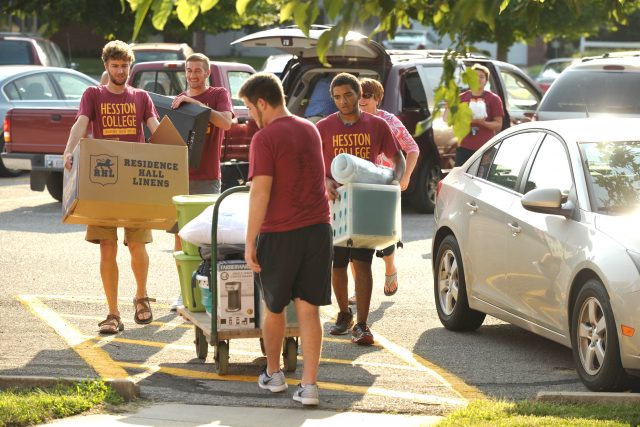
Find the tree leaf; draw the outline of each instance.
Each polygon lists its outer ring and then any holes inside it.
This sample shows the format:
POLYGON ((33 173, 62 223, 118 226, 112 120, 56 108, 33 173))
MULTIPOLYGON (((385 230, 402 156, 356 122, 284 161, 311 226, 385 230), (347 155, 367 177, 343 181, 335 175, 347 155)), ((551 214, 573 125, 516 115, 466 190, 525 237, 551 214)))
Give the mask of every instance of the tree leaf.
POLYGON ((154 28, 160 31, 163 30, 165 25, 171 14, 173 10, 173 0, 154 0, 151 9, 153 13, 152 18, 152 24, 154 28))
MULTIPOLYGON (((291 19, 292 16, 296 6, 297 1, 288 1, 280 10, 280 22, 284 22, 290 19, 291 19)), ((243 0, 238 0, 238 2, 242 1, 243 0)))
POLYGON ((510 0, 502 0, 502 2, 500 6, 499 11, 500 14, 509 6, 510 0))
POLYGON ((176 0, 176 8, 177 16, 179 20, 185 27, 185 28, 190 26, 199 14, 199 8, 200 0, 176 0))
POLYGON ((201 0, 200 7, 200 13, 204 13, 210 10, 218 4, 219 0, 201 0))
POLYGON ((136 7, 136 12, 134 22, 134 29, 132 37, 132 41, 135 41, 150 7, 153 0, 139 0, 136 7))
POLYGON ((471 125, 473 114, 468 104, 466 103, 460 103, 457 109, 449 120, 453 122, 453 128, 454 134, 457 138, 459 142, 469 133, 471 125))
POLYGON ((244 16, 246 12, 248 6, 250 2, 250 0, 237 0, 236 3, 236 9, 238 13, 240 16, 244 16))

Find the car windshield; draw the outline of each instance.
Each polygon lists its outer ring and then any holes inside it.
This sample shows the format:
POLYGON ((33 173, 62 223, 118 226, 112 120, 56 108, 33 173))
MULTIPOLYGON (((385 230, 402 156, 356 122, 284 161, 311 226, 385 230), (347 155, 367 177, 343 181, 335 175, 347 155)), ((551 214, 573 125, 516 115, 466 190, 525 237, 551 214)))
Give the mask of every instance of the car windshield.
POLYGON ((596 71, 598 70, 578 70, 568 71, 560 75, 549 92, 545 96, 540 107, 541 111, 596 113, 623 114, 640 115, 640 73, 632 72, 596 71))
POLYGON ((184 59, 180 52, 174 51, 134 51, 135 61, 136 63, 145 62, 175 60, 180 60, 184 59))
POLYGON ((587 172, 587 176, 592 197, 594 211, 606 214, 623 214, 640 208, 640 141, 622 141, 618 142, 581 143, 580 145, 587 172))
POLYGON ((1 40, 0 43, 0 65, 15 64, 21 65, 26 64, 34 64, 34 58, 28 41, 1 40))

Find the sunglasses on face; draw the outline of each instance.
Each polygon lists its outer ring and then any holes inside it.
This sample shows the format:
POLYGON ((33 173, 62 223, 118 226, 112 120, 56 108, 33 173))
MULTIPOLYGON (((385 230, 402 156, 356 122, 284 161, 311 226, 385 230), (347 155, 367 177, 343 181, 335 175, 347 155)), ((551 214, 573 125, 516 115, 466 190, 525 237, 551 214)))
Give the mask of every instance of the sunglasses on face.
POLYGON ((370 99, 374 97, 374 94, 370 92, 365 92, 362 94, 362 98, 366 99, 370 99))

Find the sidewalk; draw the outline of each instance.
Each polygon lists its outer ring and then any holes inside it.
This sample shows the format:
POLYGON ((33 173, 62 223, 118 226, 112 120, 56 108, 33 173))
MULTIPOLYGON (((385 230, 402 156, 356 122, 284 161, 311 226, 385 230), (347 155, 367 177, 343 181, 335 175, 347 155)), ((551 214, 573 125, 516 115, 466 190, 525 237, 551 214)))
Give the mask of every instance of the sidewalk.
POLYGON ((141 427, 145 426, 162 427, 197 426, 264 427, 301 426, 310 427, 317 426, 330 427, 355 426, 364 425, 368 427, 377 426, 409 427, 432 426, 443 418, 438 416, 415 416, 353 412, 338 412, 307 408, 293 409, 192 405, 172 403, 168 404, 157 404, 138 409, 135 413, 111 415, 107 414, 81 415, 55 421, 47 425, 70 427, 77 427, 89 425, 93 427, 112 426, 132 426, 141 427))

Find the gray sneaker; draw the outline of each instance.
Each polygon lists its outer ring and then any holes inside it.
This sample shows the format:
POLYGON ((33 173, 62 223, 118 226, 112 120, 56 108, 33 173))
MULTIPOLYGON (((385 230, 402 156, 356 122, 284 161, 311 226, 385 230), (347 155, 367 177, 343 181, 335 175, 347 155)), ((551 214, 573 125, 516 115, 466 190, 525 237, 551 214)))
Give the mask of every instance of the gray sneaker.
POLYGON ((350 331, 354 324, 352 311, 349 306, 347 312, 339 312, 337 318, 336 322, 330 329, 330 335, 342 335, 346 334, 350 331))
POLYGON ((266 389, 272 392, 281 392, 287 390, 288 386, 284 375, 282 371, 275 372, 270 376, 267 375, 266 367, 260 375, 258 380, 258 384, 261 389, 266 389))
POLYGON ((183 302, 181 294, 171 305, 170 310, 172 311, 176 311, 178 307, 179 307, 183 306, 183 302))
POLYGON ((299 384, 293 396, 293 400, 302 403, 303 405, 316 406, 319 404, 319 399, 318 388, 316 384, 308 384, 303 387, 302 384, 299 384))

